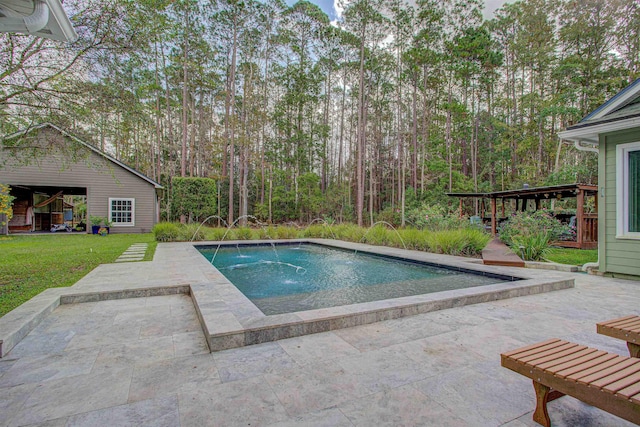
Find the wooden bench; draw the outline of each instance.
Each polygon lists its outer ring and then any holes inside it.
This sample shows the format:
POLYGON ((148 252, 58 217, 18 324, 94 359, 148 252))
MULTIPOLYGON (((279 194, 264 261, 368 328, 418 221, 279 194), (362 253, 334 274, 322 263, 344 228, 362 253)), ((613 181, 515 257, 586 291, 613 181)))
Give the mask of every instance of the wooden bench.
POLYGON ((547 403, 564 395, 572 396, 584 402, 640 425, 640 359, 621 356, 554 338, 552 339, 501 354, 501 365, 532 379, 536 398, 536 406, 532 419, 545 427, 551 426, 547 410, 547 403))
POLYGON ((603 322, 597 324, 597 332, 601 334, 626 341, 630 356, 638 358, 640 357, 640 316, 632 315, 603 322))

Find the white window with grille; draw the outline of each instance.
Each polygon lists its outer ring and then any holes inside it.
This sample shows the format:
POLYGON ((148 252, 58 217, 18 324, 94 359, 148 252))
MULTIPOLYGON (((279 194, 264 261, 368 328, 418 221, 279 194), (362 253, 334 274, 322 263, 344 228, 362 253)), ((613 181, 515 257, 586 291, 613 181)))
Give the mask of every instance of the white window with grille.
POLYGON ((616 212, 617 226, 617 238, 630 239, 640 239, 640 142, 633 142, 635 143, 621 144, 616 147, 617 153, 616 169, 617 177, 617 192, 616 196, 617 200, 616 212))
POLYGON ((109 219, 112 223, 112 226, 134 226, 135 220, 135 199, 131 198, 109 198, 109 219))

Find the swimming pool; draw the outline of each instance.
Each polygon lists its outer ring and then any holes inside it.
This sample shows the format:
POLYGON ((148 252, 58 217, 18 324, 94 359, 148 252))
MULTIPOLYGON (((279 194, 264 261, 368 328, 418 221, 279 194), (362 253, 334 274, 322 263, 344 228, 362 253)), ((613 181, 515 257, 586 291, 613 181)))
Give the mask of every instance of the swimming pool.
POLYGON ((200 252, 237 288, 266 315, 272 315, 361 303, 475 287, 518 280, 514 277, 474 272, 469 270, 447 268, 443 266, 354 251, 348 251, 315 244, 291 244, 214 246, 198 248, 200 252))

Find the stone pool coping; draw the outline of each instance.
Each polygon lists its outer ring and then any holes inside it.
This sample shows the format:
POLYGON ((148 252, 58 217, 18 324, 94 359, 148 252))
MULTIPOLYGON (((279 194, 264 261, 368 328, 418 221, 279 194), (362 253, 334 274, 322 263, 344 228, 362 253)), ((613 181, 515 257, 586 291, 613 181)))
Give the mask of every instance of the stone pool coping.
POLYGON ((313 243, 343 249, 401 258, 487 274, 516 277, 522 280, 470 288, 292 313, 266 316, 197 251, 196 246, 216 245, 220 242, 168 243, 158 245, 153 261, 122 264, 106 264, 100 266, 71 287, 48 289, 4 316, 0 320, 0 358, 4 356, 39 323, 60 304, 78 303, 181 293, 190 294, 211 352, 354 326, 460 306, 570 288, 574 287, 574 279, 548 271, 482 265, 465 258, 327 239, 292 239, 294 240, 226 241, 222 245, 236 245, 282 243, 313 243))

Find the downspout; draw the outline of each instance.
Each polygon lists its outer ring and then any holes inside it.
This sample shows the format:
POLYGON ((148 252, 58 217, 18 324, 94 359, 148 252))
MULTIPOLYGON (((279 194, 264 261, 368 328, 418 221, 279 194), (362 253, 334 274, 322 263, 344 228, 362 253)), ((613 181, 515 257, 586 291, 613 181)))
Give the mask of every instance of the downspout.
MULTIPOLYGON (((599 155, 599 149, 592 144, 590 146, 586 146, 581 144, 582 140, 576 139, 574 143, 575 148, 580 151, 593 152, 599 155)), ((595 270, 599 268, 599 261, 597 262, 586 263, 581 267, 581 271, 589 273, 591 270, 595 270)))
POLYGON ((49 9, 45 2, 38 0, 34 0, 34 10, 32 14, 28 16, 24 16, 8 8, 0 7, 0 13, 4 15, 4 17, 0 17, 0 26, 2 26, 4 31, 27 32, 34 33, 43 29, 49 21, 49 9))

